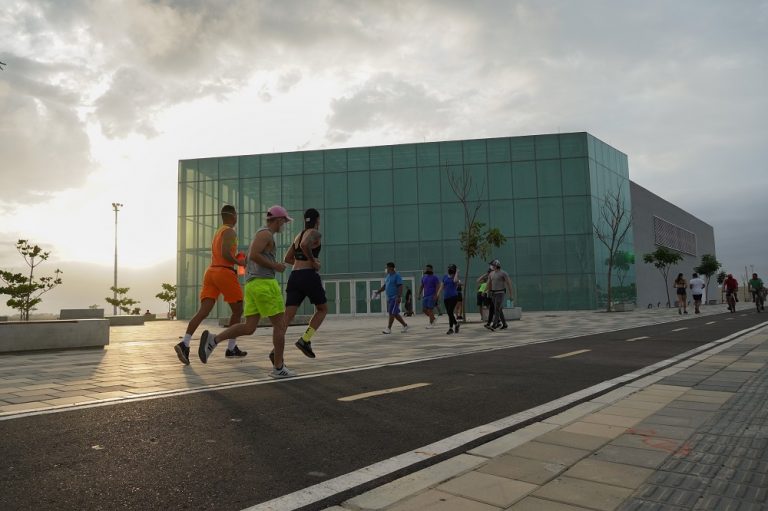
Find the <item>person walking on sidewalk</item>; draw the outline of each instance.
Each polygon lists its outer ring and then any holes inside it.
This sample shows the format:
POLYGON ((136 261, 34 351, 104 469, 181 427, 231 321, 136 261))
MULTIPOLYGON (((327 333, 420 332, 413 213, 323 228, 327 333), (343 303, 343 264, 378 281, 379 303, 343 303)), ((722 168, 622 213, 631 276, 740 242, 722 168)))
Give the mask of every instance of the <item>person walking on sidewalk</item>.
POLYGON ((296 341, 295 346, 306 356, 312 359, 316 356, 311 347, 311 339, 327 315, 327 299, 319 272, 320 268, 320 263, 318 259, 321 249, 321 234, 318 229, 320 222, 320 214, 316 209, 310 208, 304 212, 304 229, 293 241, 284 258, 284 262, 293 266, 286 287, 286 310, 285 315, 286 329, 292 322, 301 303, 307 297, 315 307, 315 311, 304 334, 296 341))
POLYGON ((459 332, 459 325, 454 313, 458 300, 458 281, 459 283, 457 268, 456 264, 450 264, 447 269, 447 273, 442 277, 438 292, 438 296, 442 293, 447 314, 449 318, 449 328, 447 332, 448 335, 459 332))
POLYGON ((374 297, 380 296, 381 292, 386 291, 387 302, 388 324, 387 328, 381 332, 384 334, 391 334, 391 327, 396 319, 403 327, 401 332, 406 333, 409 327, 400 314, 400 310, 399 306, 402 298, 403 280, 401 276, 396 271, 394 262, 388 262, 386 265, 386 275, 384 285, 374 293, 374 297))
POLYGON ((683 273, 679 273, 672 286, 676 289, 677 305, 679 314, 688 314, 687 309, 687 283, 683 275, 683 273))
MULTIPOLYGON (((220 211, 222 224, 214 235, 211 245, 211 261, 204 274, 202 288, 200 294, 200 308, 189 322, 183 340, 175 345, 174 349, 180 361, 185 365, 189 365, 190 343, 192 336, 202 321, 207 318, 215 305, 219 295, 223 295, 231 310, 229 325, 234 325, 240 322, 243 310, 243 293, 234 267, 238 265, 245 266, 245 260, 236 256, 238 242, 236 232, 234 228, 237 222, 237 213, 235 207, 230 205, 224 205, 220 211)), ((241 351, 236 343, 236 337, 228 338, 228 347, 225 353, 225 358, 238 358, 247 356, 247 351, 241 351)))
POLYGON ((512 283, 508 273, 501 269, 501 262, 496 258, 491 264, 493 269, 488 276, 488 293, 492 298, 494 311, 493 316, 493 320, 490 325, 486 324, 485 327, 492 331, 496 329, 507 329, 507 324, 503 312, 505 297, 507 290, 512 297, 512 283))
POLYGON ((276 247, 273 234, 280 233, 284 225, 292 220, 285 208, 275 205, 268 209, 266 225, 257 231, 249 249, 245 290, 245 304, 244 311, 246 323, 239 323, 229 327, 217 335, 210 334, 207 330, 203 332, 198 352, 200 360, 205 364, 220 340, 241 335, 250 335, 254 333, 261 317, 268 317, 272 325, 274 350, 269 357, 273 365, 273 369, 270 374, 273 378, 285 378, 295 376, 295 373, 287 368, 284 363, 285 320, 284 315, 285 307, 280 287, 275 277, 275 272, 284 272, 285 264, 277 262, 275 257, 276 247))
POLYGON ((695 314, 700 314, 700 307, 702 300, 702 298, 706 285, 705 281, 699 277, 698 273, 693 273, 692 278, 689 282, 689 284, 694 302, 695 314))
POLYGON ((422 276, 418 297, 422 300, 423 313, 430 319, 427 328, 432 328, 436 320, 433 310, 439 297, 437 293, 440 282, 440 279, 434 275, 432 264, 427 264, 425 267, 423 278, 422 276))

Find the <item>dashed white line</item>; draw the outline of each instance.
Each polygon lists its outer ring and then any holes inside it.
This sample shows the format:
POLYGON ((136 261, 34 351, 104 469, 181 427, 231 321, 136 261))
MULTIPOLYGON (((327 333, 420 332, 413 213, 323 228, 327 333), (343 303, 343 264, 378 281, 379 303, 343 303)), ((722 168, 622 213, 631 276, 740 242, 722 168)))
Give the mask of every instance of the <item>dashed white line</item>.
POLYGON ((709 325, 714 324, 717 322, 715 321, 710 321, 706 323, 705 324, 705 325, 709 325))
POLYGON ((688 327, 680 327, 682 328, 673 329, 672 332, 676 332, 681 331, 688 329, 688 327))
POLYGON ((579 350, 551 357, 556 359, 569 357, 572 356, 584 353, 591 351, 590 349, 582 349, 584 350, 579 350))
POLYGON ((430 385, 430 383, 418 383, 409 385, 393 388, 374 391, 338 398, 338 401, 348 402, 376 396, 405 391, 430 385))
POLYGON ((626 342, 632 342, 650 338, 647 336, 639 336, 641 337, 636 337, 628 339, 626 339, 626 342))

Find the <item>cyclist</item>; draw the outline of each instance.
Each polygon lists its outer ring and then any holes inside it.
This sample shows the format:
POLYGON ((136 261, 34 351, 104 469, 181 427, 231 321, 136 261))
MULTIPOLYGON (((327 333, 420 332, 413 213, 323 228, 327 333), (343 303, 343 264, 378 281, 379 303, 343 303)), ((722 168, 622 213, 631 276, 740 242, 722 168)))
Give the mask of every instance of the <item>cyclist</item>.
POLYGON ((755 302, 756 306, 758 312, 764 311, 764 300, 765 288, 762 280, 758 277, 757 273, 753 273, 752 276, 748 283, 749 289, 753 296, 753 301, 755 302))
POLYGON ((723 284, 726 294, 726 299, 728 304, 728 308, 730 312, 734 313, 735 311, 736 295, 738 291, 738 281, 734 278, 732 274, 728 274, 726 279, 723 284))

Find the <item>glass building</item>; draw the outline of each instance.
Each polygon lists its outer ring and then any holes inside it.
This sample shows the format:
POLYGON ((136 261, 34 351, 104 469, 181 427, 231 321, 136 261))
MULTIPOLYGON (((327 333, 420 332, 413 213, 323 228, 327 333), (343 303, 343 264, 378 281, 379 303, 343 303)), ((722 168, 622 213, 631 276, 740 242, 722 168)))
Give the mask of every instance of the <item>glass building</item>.
MULTIPOLYGON (((218 212, 223 204, 233 204, 240 213, 237 228, 240 247, 246 251, 254 232, 263 224, 267 207, 281 203, 298 220, 277 238, 279 258, 302 227, 302 211, 310 206, 321 211, 322 272, 331 314, 359 314, 382 313, 382 300, 371 300, 371 291, 380 286, 387 261, 395 261, 408 286, 416 293, 424 264, 432 264, 440 276, 450 262, 458 265, 463 279, 466 262, 458 239, 464 227, 464 211, 450 184, 449 176, 470 175, 473 185, 471 197, 480 207, 477 220, 498 229, 508 238, 503 246, 493 249, 490 258, 498 258, 513 280, 516 304, 527 310, 595 309, 604 305, 607 274, 607 251, 594 235, 593 222, 600 222, 601 201, 607 194, 620 192, 627 209, 631 212, 627 156, 586 132, 409 144, 192 159, 179 161, 178 274, 178 318, 190 318, 196 311, 203 274, 210 261, 210 242, 221 221, 218 212)), ((475 312, 476 279, 487 267, 487 262, 476 258, 470 265, 469 282, 464 291, 466 312, 475 312)), ((634 293, 634 267, 612 278, 627 296, 634 293)), ((633 243, 631 231, 621 248, 631 254, 633 243)), ((219 318, 229 316, 227 304, 217 304, 219 318)), ((278 277, 284 286, 289 271, 278 277)))

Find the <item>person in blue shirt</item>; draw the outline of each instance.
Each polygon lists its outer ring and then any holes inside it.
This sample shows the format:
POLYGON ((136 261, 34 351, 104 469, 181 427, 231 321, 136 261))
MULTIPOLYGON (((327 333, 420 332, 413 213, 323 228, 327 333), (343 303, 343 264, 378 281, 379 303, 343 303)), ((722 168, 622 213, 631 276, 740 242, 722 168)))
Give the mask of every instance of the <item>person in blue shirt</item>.
POLYGON ((457 267, 455 264, 450 264, 447 269, 447 273, 442 277, 438 291, 438 295, 442 292, 444 302, 449 319, 449 328, 447 332, 448 335, 459 332, 459 325, 454 313, 458 300, 459 293, 458 286, 459 281, 457 267))
POLYGON ((386 265, 386 275, 384 285, 375 292, 373 296, 377 297, 384 291, 386 291, 387 303, 387 311, 389 316, 387 328, 381 332, 384 334, 391 334, 391 329, 395 319, 404 326, 400 332, 404 333, 408 331, 408 326, 400 314, 400 310, 399 306, 401 302, 403 285, 403 280, 399 273, 396 272, 394 262, 388 262, 386 265))
POLYGON ((440 283, 440 279, 434 274, 432 265, 428 263, 425 267, 423 278, 422 276, 418 297, 422 300, 423 313, 430 319, 427 328, 431 328, 435 325, 436 319, 433 310, 437 303, 439 297, 438 290, 440 283))

